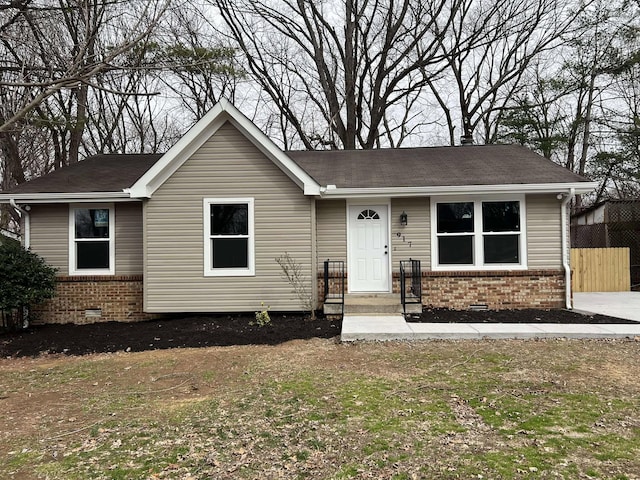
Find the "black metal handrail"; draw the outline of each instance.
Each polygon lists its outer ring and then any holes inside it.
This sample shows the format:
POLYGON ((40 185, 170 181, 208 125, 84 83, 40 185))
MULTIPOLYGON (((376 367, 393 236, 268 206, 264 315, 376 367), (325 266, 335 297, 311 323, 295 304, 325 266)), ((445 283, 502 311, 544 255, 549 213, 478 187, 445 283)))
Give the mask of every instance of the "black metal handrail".
POLYGON ((327 259, 324 263, 324 303, 333 304, 341 304, 341 314, 344 315, 345 278, 345 262, 332 260, 327 259))
POLYGON ((406 314, 406 304, 417 304, 422 302, 421 264, 419 260, 410 259, 406 260, 400 261, 400 285, 401 301, 404 313, 406 314), (408 277, 409 282, 406 281, 408 277))

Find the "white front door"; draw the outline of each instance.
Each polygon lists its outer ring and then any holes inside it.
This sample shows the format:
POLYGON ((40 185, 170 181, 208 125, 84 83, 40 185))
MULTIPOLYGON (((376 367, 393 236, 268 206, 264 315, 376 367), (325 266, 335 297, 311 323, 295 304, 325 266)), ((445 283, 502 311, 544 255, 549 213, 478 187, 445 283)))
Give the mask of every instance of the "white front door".
POLYGON ((348 279, 350 292, 389 292, 389 246, 387 205, 349 205, 349 236, 348 240, 349 248, 348 252, 349 258, 348 279))

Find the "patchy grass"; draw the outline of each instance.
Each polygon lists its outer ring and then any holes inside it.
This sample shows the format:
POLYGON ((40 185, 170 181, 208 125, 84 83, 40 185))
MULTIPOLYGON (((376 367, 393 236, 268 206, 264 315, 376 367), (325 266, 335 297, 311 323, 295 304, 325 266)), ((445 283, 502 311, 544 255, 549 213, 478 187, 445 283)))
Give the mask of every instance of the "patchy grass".
POLYGON ((66 357, 52 356, 0 360, 0 478, 47 479, 321 478, 332 479, 371 478, 407 479, 422 478, 483 478, 530 479, 563 478, 640 479, 640 382, 636 381, 640 365, 640 343, 628 341, 472 341, 341 345, 318 339, 272 346, 219 347, 66 357))

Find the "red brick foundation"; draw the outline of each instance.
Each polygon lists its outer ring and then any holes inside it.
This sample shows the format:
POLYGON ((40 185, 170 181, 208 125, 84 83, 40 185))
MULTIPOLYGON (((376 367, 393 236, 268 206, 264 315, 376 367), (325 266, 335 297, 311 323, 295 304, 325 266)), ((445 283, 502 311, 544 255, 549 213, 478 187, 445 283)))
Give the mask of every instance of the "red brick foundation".
MULTIPOLYGON (((491 310, 533 308, 550 309, 564 307, 565 285, 564 272, 555 270, 530 270, 524 271, 448 272, 422 271, 422 302, 424 306, 465 310, 472 305, 485 305, 491 310)), ((73 277, 65 276, 57 278, 56 297, 32 309, 32 322, 37 324, 50 323, 73 323, 80 324, 109 321, 131 322, 159 318, 158 314, 143 313, 143 278, 139 276, 83 276, 73 277)), ((323 303, 324 279, 321 272, 318 276, 319 304, 323 303)), ((393 292, 399 292, 399 273, 393 272, 393 292)))
POLYGON ((562 271, 531 270, 527 271, 467 272, 422 272, 422 305, 460 310, 468 309, 472 305, 485 305, 492 310, 534 308, 544 309, 563 308, 565 304, 565 277, 562 271))
MULTIPOLYGON (((492 310, 535 308, 542 309, 565 308, 565 279, 564 272, 560 270, 528 270, 524 271, 464 271, 444 272, 422 271, 422 302, 425 307, 446 308, 457 310, 467 310, 472 305, 485 305, 492 310)), ((400 290, 399 272, 393 272, 393 292, 397 294, 400 290)), ((324 281, 321 274, 318 274, 319 302, 322 305, 323 297, 324 281)))
POLYGON ((110 321, 134 322, 158 317, 158 315, 147 314, 143 312, 143 280, 141 275, 135 276, 65 276, 57 277, 56 296, 32 309, 31 314, 33 323, 37 324, 52 323, 70 323, 81 324, 110 321))

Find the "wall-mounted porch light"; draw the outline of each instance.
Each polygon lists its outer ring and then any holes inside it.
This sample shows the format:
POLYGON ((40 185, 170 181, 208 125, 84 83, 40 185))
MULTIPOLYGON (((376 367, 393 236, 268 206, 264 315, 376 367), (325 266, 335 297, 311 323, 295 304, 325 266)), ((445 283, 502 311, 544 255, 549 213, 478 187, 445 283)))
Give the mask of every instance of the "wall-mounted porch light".
POLYGON ((403 211, 400 216, 400 222, 401 226, 406 226, 408 223, 408 216, 406 212, 404 211, 403 211))

